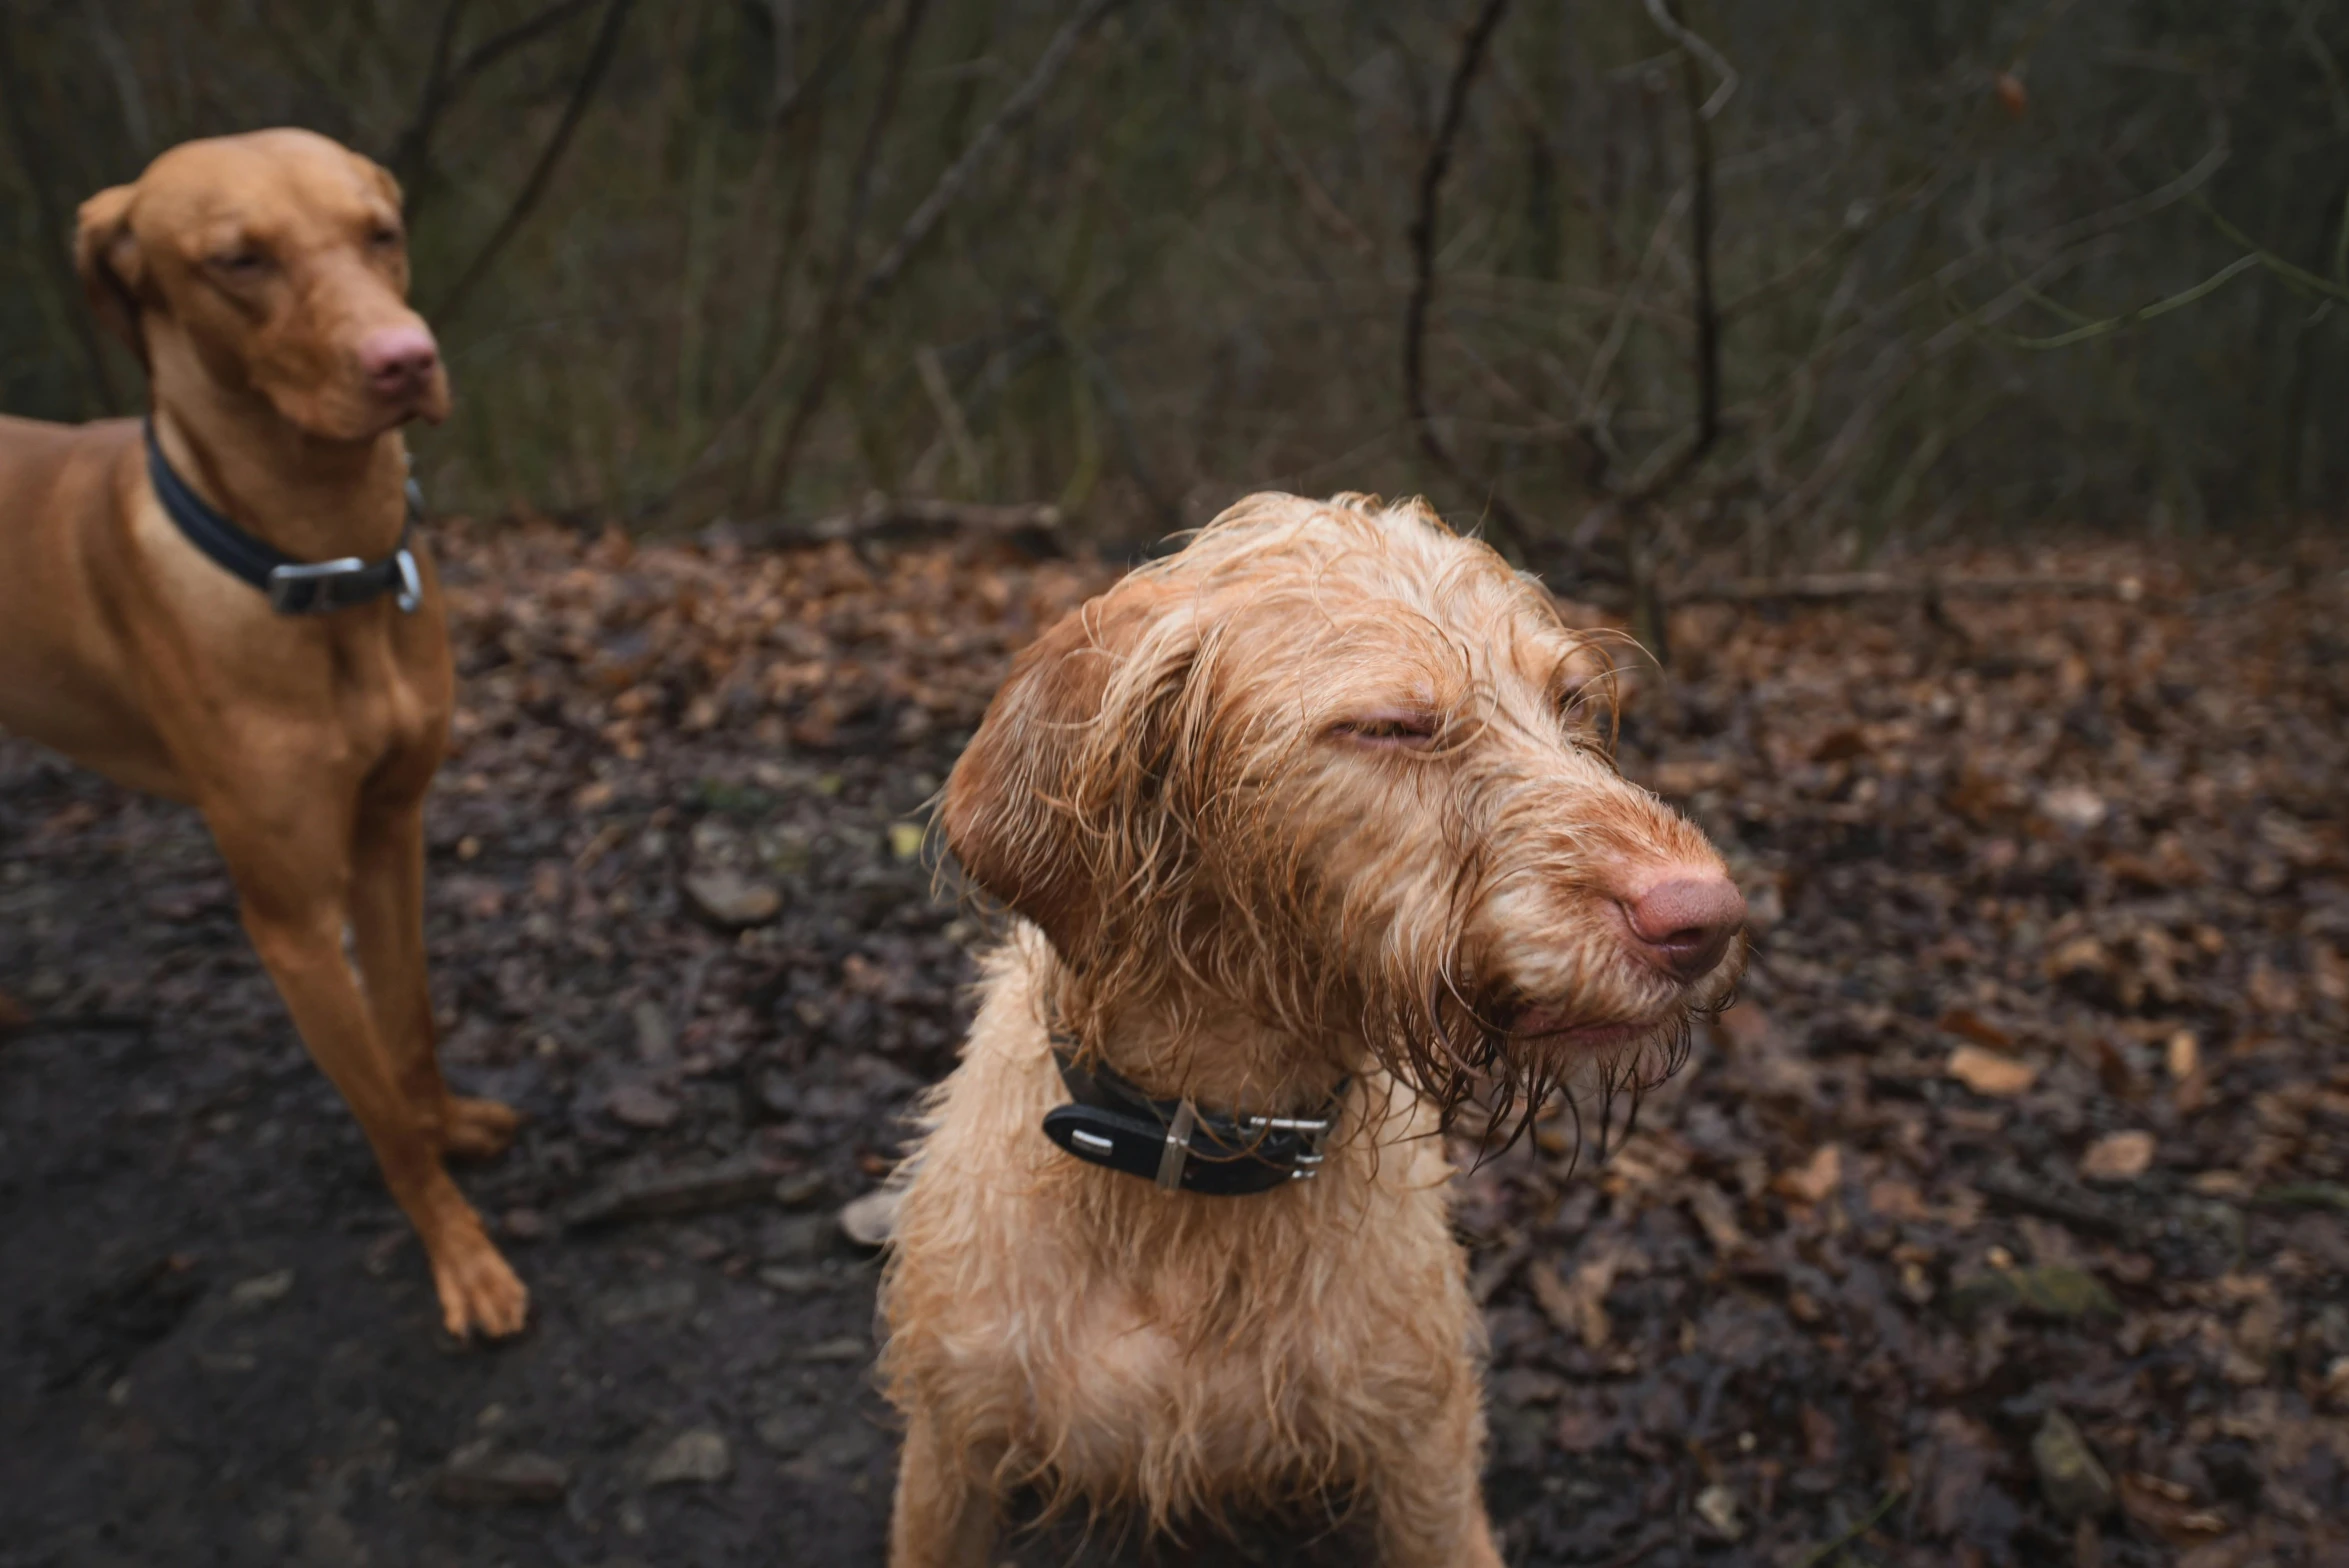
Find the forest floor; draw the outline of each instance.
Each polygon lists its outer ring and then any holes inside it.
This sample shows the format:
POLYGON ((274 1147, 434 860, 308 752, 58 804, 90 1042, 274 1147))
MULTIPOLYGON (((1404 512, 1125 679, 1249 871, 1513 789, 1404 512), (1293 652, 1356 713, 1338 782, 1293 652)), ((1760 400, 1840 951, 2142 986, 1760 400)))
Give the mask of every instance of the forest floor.
MULTIPOLYGON (((1109 578, 1101 566, 830 549, 752 558, 523 529, 482 536, 442 529, 464 711, 430 813, 430 938, 450 1075, 528 1113, 514 1151, 461 1177, 535 1292, 530 1332, 490 1351, 444 1341, 420 1253, 252 956, 200 821, 0 742, 0 986, 34 1015, 0 1050, 0 1564, 703 1565, 879 1561, 895 1439, 869 1378, 875 1265, 833 1222, 888 1166, 910 1096, 952 1063, 978 929, 923 862, 922 812, 1018 646, 1109 578)), ((1756 946, 1745 992, 1605 1164, 1574 1156, 1563 1118, 1462 1179, 1459 1218, 1492 1337, 1490 1499, 1512 1564, 2341 1563, 2349 1541, 2349 578, 2329 555, 2262 562, 2085 549, 1952 565, 2139 579, 2137 602, 2040 598, 1681 612, 1671 674, 1633 683, 1621 762, 1703 823, 1751 895, 1756 946)))

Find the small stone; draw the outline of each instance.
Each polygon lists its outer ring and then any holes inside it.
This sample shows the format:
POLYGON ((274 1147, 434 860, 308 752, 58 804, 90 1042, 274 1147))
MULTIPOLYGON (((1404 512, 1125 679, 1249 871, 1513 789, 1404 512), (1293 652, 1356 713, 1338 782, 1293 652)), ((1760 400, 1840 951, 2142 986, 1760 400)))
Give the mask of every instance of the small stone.
POLYGON ((832 1217, 818 1213, 778 1216, 767 1221, 759 1230, 758 1253, 763 1261, 778 1264, 805 1264, 822 1256, 832 1244, 835 1222, 832 1217))
POLYGON ((230 1289, 229 1298, 231 1305, 240 1310, 254 1310, 280 1301, 290 1293, 295 1277, 292 1269, 283 1269, 242 1281, 230 1289))
POLYGON ((838 1215, 840 1230, 852 1242, 862 1247, 877 1248, 885 1244, 893 1231, 895 1218, 902 1196, 901 1190, 893 1187, 883 1187, 867 1193, 843 1206, 838 1215))
POLYGON ((621 1084, 607 1098, 607 1109, 613 1118, 624 1125, 644 1130, 660 1130, 672 1125, 679 1115, 679 1107, 674 1098, 652 1085, 639 1083, 621 1084))
POLYGON ((2154 1135, 2144 1131, 2124 1131, 2110 1134, 2097 1140, 2082 1157, 2079 1168, 2082 1177, 2089 1180, 2108 1182, 2126 1182, 2143 1175, 2152 1163, 2156 1147, 2154 1135))
POLYGON ((534 1451, 500 1452, 487 1438, 466 1445, 453 1452, 434 1481, 434 1494, 447 1503, 472 1506, 545 1505, 560 1503, 572 1479, 567 1464, 534 1451))
POLYGON ((2326 1369, 2322 1386, 2323 1397, 2336 1409, 2349 1410, 2349 1355, 2334 1357, 2326 1369))
POLYGON ((2065 785, 2048 790, 2039 798, 2039 812, 2047 821, 2076 832, 2085 832, 2102 824, 2110 812, 2107 802, 2093 790, 2077 785, 2065 785))
POLYGON ((1695 1499, 1695 1509, 1705 1524, 1724 1542, 1734 1542, 1742 1538, 1745 1528, 1735 1495, 1727 1486, 1716 1484, 1704 1488, 1695 1499))
POLYGON ((793 1353, 793 1359, 805 1363, 852 1363, 864 1360, 869 1353, 868 1343, 861 1338, 850 1334, 808 1344, 793 1353))
POLYGON ((765 1414, 756 1421, 755 1429, 762 1444, 778 1455, 788 1457, 804 1452, 817 1437, 826 1423, 826 1411, 811 1403, 785 1407, 765 1414))
POLYGON ((541 1239, 547 1234, 549 1228, 546 1216, 536 1209, 525 1206, 517 1206, 506 1211, 501 1220, 502 1232, 511 1239, 529 1241, 541 1239))
POLYGON ((741 929, 768 923, 779 915, 782 905, 781 893, 773 885, 753 880, 730 868, 707 867, 687 873, 682 880, 683 893, 696 913, 707 922, 725 929, 741 929))
POLYGON ((839 1276, 828 1270, 810 1265, 770 1265, 759 1270, 757 1276, 760 1283, 782 1295, 801 1296, 819 1293, 839 1283, 839 1276))
POLYGON ((822 1172, 811 1170, 781 1177, 774 1186, 773 1197, 778 1205, 788 1208, 797 1208, 813 1202, 822 1196, 828 1184, 822 1172))
POLYGON ((2044 1497, 2060 1517, 2071 1520, 2099 1518, 2110 1511, 2116 1499, 2115 1484, 2075 1424, 2059 1410, 2050 1408, 2030 1446, 2044 1497))
POLYGON ((800 1113, 801 1101, 797 1086, 789 1074, 770 1068, 760 1076, 757 1088, 760 1103, 769 1113, 781 1119, 791 1119, 800 1113))
POLYGON ((646 1484, 653 1487, 682 1484, 712 1484, 724 1481, 732 1474, 733 1462, 729 1444, 723 1435, 715 1430, 703 1428, 680 1433, 653 1459, 646 1473, 646 1484))
POLYGON ((675 1318, 691 1310, 697 1299, 697 1289, 691 1280, 679 1278, 658 1280, 605 1297, 598 1307, 598 1318, 607 1327, 620 1327, 642 1322, 675 1318))
POLYGON ((630 1012, 639 1058, 647 1062, 665 1062, 673 1053, 673 1037, 666 1011, 658 1004, 648 999, 638 1001, 630 1012))

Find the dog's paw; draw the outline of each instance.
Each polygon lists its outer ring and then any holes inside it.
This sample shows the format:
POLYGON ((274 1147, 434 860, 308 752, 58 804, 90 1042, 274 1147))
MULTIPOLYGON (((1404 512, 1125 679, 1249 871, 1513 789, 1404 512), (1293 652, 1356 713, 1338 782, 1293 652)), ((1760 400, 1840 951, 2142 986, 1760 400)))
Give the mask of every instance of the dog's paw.
POLYGON ((461 1342, 476 1334, 492 1340, 517 1334, 527 1322, 529 1297, 527 1289, 488 1240, 475 1228, 470 1238, 446 1243, 432 1256, 431 1265, 447 1332, 461 1342))
POLYGON ((521 1121, 518 1113, 500 1102, 484 1099, 451 1096, 443 1110, 442 1145, 445 1154, 459 1159, 486 1160, 504 1153, 511 1144, 521 1121))

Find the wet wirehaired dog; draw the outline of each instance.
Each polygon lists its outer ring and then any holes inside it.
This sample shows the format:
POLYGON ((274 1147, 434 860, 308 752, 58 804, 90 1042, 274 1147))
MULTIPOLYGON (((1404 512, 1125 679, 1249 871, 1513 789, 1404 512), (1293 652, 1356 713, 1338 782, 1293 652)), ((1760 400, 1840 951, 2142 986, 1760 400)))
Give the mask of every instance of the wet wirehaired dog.
POLYGON ((907 1164, 885 1284, 884 1379, 907 1424, 889 1559, 898 1566, 989 1563, 1005 1497, 1024 1490, 1183 1535, 1244 1516, 1359 1508, 1387 1565, 1499 1563, 1480 1493, 1482 1327, 1447 1220, 1445 1120, 1472 1096, 1526 1113, 1551 1087, 1589 1075, 1615 1080, 1674 1054, 1695 1013, 1725 1001, 1740 962, 1743 903, 1702 834, 1614 770, 1594 695, 1607 660, 1534 583, 1418 505, 1257 495, 1057 624, 1022 656, 946 786, 944 837, 969 879, 1021 917, 985 965, 981 1005, 959 1069, 936 1091, 925 1136, 907 1164), (1158 1116, 1164 1162, 1111 1166, 1126 1123, 1158 1116), (1039 1129, 1075 1097, 1111 1110, 1076 1138, 1039 1129))

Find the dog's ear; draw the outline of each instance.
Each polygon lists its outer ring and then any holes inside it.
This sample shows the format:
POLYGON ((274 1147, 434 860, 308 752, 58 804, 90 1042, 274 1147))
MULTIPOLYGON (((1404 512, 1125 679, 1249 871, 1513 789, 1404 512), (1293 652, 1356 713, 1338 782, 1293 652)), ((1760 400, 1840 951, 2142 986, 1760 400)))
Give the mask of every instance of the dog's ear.
POLYGON ((119 336, 145 363, 146 351, 140 319, 140 301, 145 271, 137 239, 129 223, 137 187, 123 184, 102 191, 80 204, 75 247, 76 263, 90 305, 102 323, 119 336))
POLYGON ((1133 883, 1148 870, 1136 864, 1136 822, 1192 659, 1192 630, 1175 608, 1188 598, 1159 579, 1133 578, 1065 617, 1020 656, 947 782, 941 813, 947 844, 973 883, 1043 930, 1064 957, 1077 962, 1092 945, 1108 914, 1106 899, 1142 892, 1133 883))

